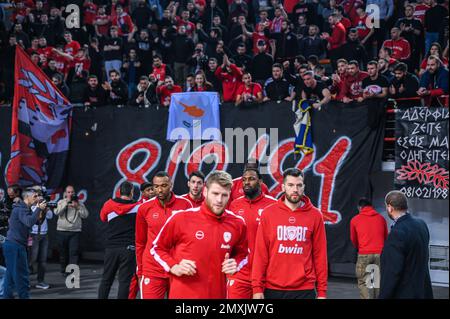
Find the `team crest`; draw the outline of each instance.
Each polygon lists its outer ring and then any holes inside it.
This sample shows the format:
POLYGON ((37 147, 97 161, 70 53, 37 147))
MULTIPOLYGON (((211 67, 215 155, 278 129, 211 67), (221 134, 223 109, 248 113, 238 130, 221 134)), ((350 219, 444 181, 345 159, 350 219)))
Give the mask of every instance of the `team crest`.
POLYGON ((230 232, 224 232, 223 237, 224 241, 227 243, 230 241, 232 236, 230 232))
POLYGON ((292 241, 296 239, 297 235, 297 227, 293 226, 289 226, 288 228, 287 226, 286 232, 287 230, 287 235, 288 239, 292 241))

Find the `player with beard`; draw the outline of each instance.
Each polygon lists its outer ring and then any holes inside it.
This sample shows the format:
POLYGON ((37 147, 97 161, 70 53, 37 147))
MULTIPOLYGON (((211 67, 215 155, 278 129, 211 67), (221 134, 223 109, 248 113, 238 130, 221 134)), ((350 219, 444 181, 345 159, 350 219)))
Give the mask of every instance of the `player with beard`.
POLYGON ((316 299, 326 299, 327 283, 327 244, 324 223, 321 212, 313 206, 310 200, 304 193, 305 188, 303 172, 296 168, 291 168, 284 171, 282 189, 285 194, 276 203, 263 210, 256 238, 255 251, 253 259, 252 273, 253 299, 316 299))
POLYGON ((224 299, 226 295, 226 275, 232 275, 242 269, 248 262, 247 229, 243 218, 225 209, 230 196, 232 181, 231 176, 223 171, 215 171, 209 175, 203 193, 206 201, 199 207, 174 213, 168 220, 154 242, 151 252, 156 261, 163 267, 166 272, 170 272, 170 278, 171 282, 169 295, 169 299, 224 299))
POLYGON ((190 174, 189 179, 187 185, 188 183, 189 192, 186 194, 182 195, 182 197, 190 201, 193 207, 200 207, 204 200, 203 191, 205 177, 203 173, 200 171, 195 171, 190 174))
MULTIPOLYGON (((233 180, 233 185, 231 190, 231 194, 228 206, 236 199, 244 195, 244 191, 243 187, 242 176, 239 177, 234 179, 233 180)), ((248 169, 253 169, 259 171, 259 161, 253 158, 250 158, 247 163, 246 163, 244 168, 244 172, 248 169)), ((262 193, 265 194, 269 194, 269 190, 267 186, 264 182, 262 182, 261 187, 262 193)))
POLYGON ((262 181, 261 175, 257 168, 248 168, 243 172, 242 181, 244 196, 234 200, 229 209, 236 214, 244 218, 247 226, 247 230, 248 246, 250 251, 249 258, 249 263, 240 271, 234 275, 229 277, 227 288, 227 299, 252 299, 253 294, 251 280, 251 271, 256 235, 258 227, 261 211, 270 205, 276 203, 276 199, 264 194, 261 189, 262 181))
POLYGON ((170 176, 165 172, 159 172, 152 178, 153 186, 156 197, 146 202, 139 207, 136 219, 136 246, 137 274, 140 279, 140 289, 142 299, 163 299, 166 293, 169 289, 169 278, 162 267, 153 259, 150 253, 154 240, 164 224, 175 210, 183 210, 192 208, 191 203, 180 196, 176 196, 172 190, 173 185, 170 176))

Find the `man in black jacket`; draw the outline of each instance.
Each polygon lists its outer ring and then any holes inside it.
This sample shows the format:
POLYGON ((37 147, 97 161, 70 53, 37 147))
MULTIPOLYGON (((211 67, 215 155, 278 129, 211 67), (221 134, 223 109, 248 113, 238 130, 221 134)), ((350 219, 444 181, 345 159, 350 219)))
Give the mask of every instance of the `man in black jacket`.
POLYGON ((127 104, 128 100, 128 86, 121 78, 120 71, 113 69, 109 73, 110 82, 105 82, 103 87, 107 92, 109 96, 109 100, 112 105, 116 105, 117 107, 121 107, 127 104))
POLYGON ((299 49, 298 40, 297 38, 290 29, 288 21, 284 20, 281 24, 281 32, 277 33, 272 33, 270 36, 276 40, 276 47, 275 60, 280 61, 284 59, 293 59, 297 54, 299 49))
POLYGON ((147 108, 158 103, 156 92, 156 86, 157 82, 156 77, 152 76, 151 82, 147 76, 141 76, 137 88, 137 90, 131 98, 130 105, 134 106, 143 107, 147 108))
POLYGON ((274 61, 272 56, 266 52, 266 42, 263 40, 258 40, 257 44, 258 54, 255 55, 251 63, 251 73, 254 81, 260 83, 264 84, 264 83, 271 75, 271 67, 274 61))
POLYGON ((264 86, 264 93, 265 97, 264 97, 263 101, 270 101, 268 100, 276 101, 280 101, 284 100, 290 102, 295 98, 296 93, 293 86, 283 77, 283 68, 281 64, 275 63, 272 67, 272 76, 266 82, 264 86))
POLYGON ((315 55, 320 58, 325 56, 326 52, 326 41, 325 41, 319 37, 319 28, 314 25, 309 25, 308 36, 301 39, 299 45, 299 51, 303 56, 307 58, 312 55, 315 55))
POLYGON ((360 68, 362 68, 366 65, 368 58, 365 48, 361 43, 359 39, 358 32, 357 28, 351 28, 348 34, 347 42, 341 46, 342 51, 341 57, 349 61, 353 60, 358 61, 360 68))
POLYGON ((120 197, 108 200, 103 206, 100 215, 101 222, 107 222, 106 235, 107 238, 104 261, 104 269, 101 283, 99 287, 98 299, 107 299, 117 271, 119 271, 118 278, 119 282, 118 299, 128 299, 129 289, 130 283, 136 268, 135 253, 135 226, 136 214, 139 204, 133 201, 133 184, 125 180, 119 188, 120 197))
POLYGON ((432 299, 433 297, 429 268, 429 245, 430 237, 428 227, 424 221, 413 216, 407 212, 408 208, 406 195, 399 191, 391 191, 386 195, 385 202, 387 213, 394 223, 391 227, 391 231, 385 243, 381 256, 381 268, 380 299, 432 299))
POLYGON ((94 108, 100 106, 105 106, 107 103, 107 93, 103 87, 99 85, 98 78, 94 75, 90 75, 88 78, 88 85, 83 92, 83 96, 82 101, 85 107, 90 107, 94 108))
POLYGON ((188 59, 193 55, 194 51, 194 43, 192 39, 186 35, 186 28, 183 24, 178 27, 178 32, 174 39, 172 49, 174 53, 174 71, 175 75, 176 83, 182 84, 188 72, 188 68, 187 63, 188 59))
MULTIPOLYGON (((415 75, 408 72, 408 68, 406 64, 400 61, 394 68, 394 78, 390 81, 389 92, 390 97, 395 99, 404 98, 409 98, 417 96, 417 91, 419 87, 419 80, 415 75)), ((401 106, 414 106, 418 101, 402 101, 398 103, 401 106)))

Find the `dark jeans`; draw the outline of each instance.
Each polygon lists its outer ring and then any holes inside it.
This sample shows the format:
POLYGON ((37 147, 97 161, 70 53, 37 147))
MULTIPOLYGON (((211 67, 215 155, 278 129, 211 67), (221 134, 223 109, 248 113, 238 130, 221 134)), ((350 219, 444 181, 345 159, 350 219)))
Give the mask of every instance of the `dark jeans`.
POLYGON ((14 288, 17 289, 17 292, 20 299, 29 299, 29 273, 26 246, 21 245, 7 240, 3 245, 3 252, 6 263, 6 272, 4 282, 4 286, 3 299, 13 299, 14 288))
POLYGON ((316 298, 316 294, 315 290, 304 290, 286 291, 269 289, 265 289, 264 294, 264 298, 267 299, 314 299, 316 298))
POLYGON ((105 248, 104 269, 101 283, 99 287, 98 298, 101 299, 107 299, 112 285, 114 281, 117 271, 118 273, 119 286, 117 299, 128 299, 129 289, 130 283, 136 269, 135 251, 133 246, 129 247, 111 248, 105 248))
POLYGON ((72 264, 78 265, 79 251, 79 246, 80 232, 57 231, 57 234, 59 239, 60 253, 60 259, 61 271, 63 274, 66 270, 67 265, 72 264))
POLYGON ((33 270, 37 270, 37 282, 39 283, 44 282, 44 279, 46 270, 46 266, 48 251, 48 238, 47 234, 41 235, 31 234, 33 240, 31 250, 30 263, 33 270), (37 263, 37 268, 36 266, 37 263))

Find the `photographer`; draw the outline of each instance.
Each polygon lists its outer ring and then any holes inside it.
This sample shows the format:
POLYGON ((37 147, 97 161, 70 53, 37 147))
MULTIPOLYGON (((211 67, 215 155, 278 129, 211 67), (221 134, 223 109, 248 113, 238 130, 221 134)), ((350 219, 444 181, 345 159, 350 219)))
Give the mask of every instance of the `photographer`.
POLYGON ((60 244, 60 253, 61 273, 65 276, 67 276, 66 269, 67 265, 72 264, 78 265, 80 232, 82 231, 82 219, 86 219, 89 215, 88 211, 84 205, 80 203, 73 187, 69 185, 66 188, 64 194, 64 198, 58 202, 57 207, 54 213, 58 216, 57 227, 57 233, 60 244))
POLYGON ((6 262, 6 270, 4 286, 3 298, 8 299, 13 298, 13 289, 16 288, 19 298, 24 299, 29 299, 29 275, 26 246, 29 233, 32 227, 43 214, 47 205, 45 200, 39 202, 39 197, 35 190, 28 189, 23 192, 23 201, 14 204, 9 223, 9 228, 5 242, 3 245, 3 251, 6 262), (36 209, 32 212, 31 207, 36 205, 36 209))
MULTIPOLYGON (((47 219, 53 219, 53 213, 51 208, 56 208, 56 204, 52 203, 49 203, 50 197, 46 193, 45 188, 41 188, 40 186, 32 187, 39 194, 38 201, 45 200, 47 203, 47 207, 35 225, 33 225, 31 233, 32 244, 31 248, 29 262, 30 260, 30 273, 33 274, 37 272, 37 283, 35 288, 40 289, 47 289, 51 287, 44 282, 44 281, 48 251, 48 226, 47 219)), ((31 210, 35 210, 37 206, 32 206, 31 210)))

